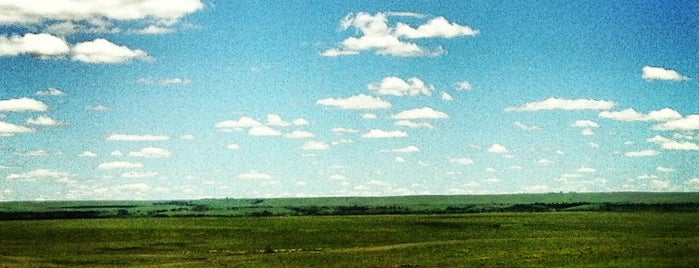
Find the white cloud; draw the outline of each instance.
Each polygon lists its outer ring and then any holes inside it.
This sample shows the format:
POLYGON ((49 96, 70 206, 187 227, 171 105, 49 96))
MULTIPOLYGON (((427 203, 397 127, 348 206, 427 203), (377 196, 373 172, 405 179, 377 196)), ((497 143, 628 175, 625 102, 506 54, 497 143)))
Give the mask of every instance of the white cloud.
POLYGON ((690 115, 684 118, 668 121, 664 123, 656 125, 652 128, 655 130, 671 130, 675 131, 680 130, 699 130, 699 115, 690 115))
POLYGON ((297 118, 292 121, 292 124, 296 126, 301 126, 310 125, 310 122, 307 120, 303 118, 297 118))
POLYGON ((592 129, 586 128, 581 131, 581 134, 584 136, 590 136, 595 135, 595 133, 592 129))
POLYGON ((67 125, 67 122, 53 119, 47 116, 38 116, 40 117, 26 119, 28 120, 25 122, 29 125, 42 126, 62 126, 67 125))
POLYGON ((592 173, 596 172, 596 169, 589 167, 581 167, 581 168, 577 170, 577 172, 584 173, 592 173))
POLYGON ((615 106, 614 102, 602 100, 584 99, 561 99, 553 97, 537 102, 532 102, 519 106, 511 106, 506 108, 505 111, 530 111, 553 110, 607 110, 611 109, 615 106))
MULTIPOLYGON (((38 58, 46 59, 63 57, 70 52, 70 46, 66 41, 58 37, 46 33, 34 34, 28 33, 27 35, 21 36, 14 35, 9 37, 5 36, 0 36, 0 57, 5 56, 16 56, 26 54, 28 54, 38 58)), ((0 21, 2 21, 2 17, 0 14, 0 21)), ((3 10, 1 7, 0 12, 3 10)))
POLYGON ((315 137, 315 134, 307 131, 305 131, 296 130, 289 133, 283 135, 284 138, 298 139, 307 138, 311 138, 315 137))
POLYGON ((115 162, 106 162, 102 163, 97 166, 100 169, 123 169, 138 168, 142 168, 144 164, 135 162, 117 161, 113 161, 115 162))
POLYGON ((408 135, 407 133, 399 130, 391 131, 387 131, 379 129, 373 129, 363 135, 362 136, 362 137, 367 138, 398 138, 407 137, 408 135))
POLYGON ((344 176, 339 174, 335 174, 330 176, 327 178, 331 180, 344 181, 348 179, 344 176))
POLYGON ((361 94, 359 95, 353 96, 343 99, 327 98, 318 100, 316 103, 320 105, 334 107, 342 109, 382 109, 391 108, 392 104, 377 97, 361 94))
POLYGON ((537 159, 536 163, 543 166, 547 166, 555 163, 555 161, 549 159, 545 159, 543 158, 538 160, 537 159))
POLYGON ((449 21, 445 18, 440 16, 432 19, 426 23, 420 26, 416 29, 406 24, 398 23, 395 30, 395 34, 400 37, 415 38, 452 38, 458 36, 471 36, 476 35, 480 32, 468 26, 460 25, 449 21))
POLYGON ((44 179, 53 179, 60 182, 68 182, 74 175, 69 173, 50 169, 37 169, 29 172, 16 174, 15 173, 7 175, 5 179, 12 180, 17 180, 32 181, 44 179))
POLYGON ((0 112, 44 112, 48 110, 49 106, 42 102, 34 99, 28 98, 20 98, 17 99, 0 100, 0 112))
POLYGON ((112 156, 120 157, 118 156, 123 156, 123 154, 119 151, 117 150, 112 152, 109 154, 112 156))
POLYGON ((179 137, 179 139, 184 140, 193 140, 195 137, 193 135, 187 134, 185 135, 183 135, 179 137))
POLYGON ((660 166, 659 165, 656 169, 657 171, 667 173, 676 171, 674 170, 676 169, 664 167, 660 166))
POLYGON ((336 128, 332 128, 332 132, 339 133, 355 133, 359 132, 358 130, 354 129, 345 128, 341 127, 334 127, 336 128))
POLYGON ((384 150, 384 152, 405 153, 411 153, 420 152, 420 150, 418 147, 414 146, 411 146, 413 145, 402 148, 400 148, 388 150, 384 150))
POLYGON ((514 125, 523 130, 530 131, 541 130, 541 128, 537 126, 533 125, 529 125, 522 123, 518 121, 514 122, 514 125))
POLYGON ((23 156, 38 157, 43 157, 51 155, 52 154, 45 150, 32 150, 34 151, 20 152, 14 153, 17 155, 23 156))
POLYGON ((441 94, 441 96, 442 100, 447 101, 452 101, 454 100, 453 96, 448 93, 443 91, 441 94))
POLYGON ((12 136, 19 133, 27 133, 34 132, 35 130, 31 128, 25 127, 2 121, 0 121, 0 137, 7 136, 12 136))
POLYGON ((580 128, 597 128, 599 127, 598 123, 595 122, 590 120, 578 120, 574 122, 572 126, 580 128))
POLYGON ((267 126, 256 126, 249 129, 248 134, 251 136, 281 136, 282 134, 281 132, 271 128, 267 126))
POLYGON ((286 127, 291 125, 291 123, 287 122, 282 119, 282 117, 277 114, 268 114, 266 118, 267 118, 267 125, 271 126, 286 127))
POLYGON ((133 179, 147 178, 156 177, 160 175, 159 173, 155 172, 124 172, 126 173, 122 173, 121 176, 123 178, 135 178, 133 179))
POLYGON ((413 56, 438 56, 445 53, 441 45, 431 50, 401 39, 408 38, 449 38, 477 34, 477 30, 451 22, 442 17, 435 18, 420 26, 416 29, 404 23, 398 23, 396 27, 390 27, 388 19, 393 16, 402 17, 403 12, 394 12, 370 14, 363 12, 348 14, 341 22, 341 30, 347 30, 354 27, 362 34, 357 37, 350 37, 341 42, 338 47, 326 50, 320 55, 331 56, 356 55, 363 51, 374 51, 379 55, 408 57, 413 56))
POLYGON ((370 113, 366 113, 362 115, 362 118, 365 119, 377 119, 377 115, 375 114, 370 113))
POLYGON ((159 135, 141 135, 119 134, 111 134, 105 139, 112 141, 163 141, 168 140, 171 138, 169 136, 159 135))
POLYGON ((633 109, 629 108, 621 111, 602 111, 597 115, 601 118, 604 118, 617 120, 622 121, 664 121, 680 119, 682 118, 682 115, 678 112, 670 108, 664 108, 660 110, 652 111, 647 114, 640 113, 633 109))
POLYGON ((77 156, 84 157, 88 157, 93 158, 99 156, 95 153, 90 151, 85 151, 81 153, 77 156))
POLYGON ((659 80, 674 81, 678 81, 689 80, 690 78, 681 74, 675 70, 667 69, 660 67, 644 66, 642 69, 642 78, 648 81, 659 80))
POLYGON ((394 159, 395 162, 400 163, 404 163, 406 162, 405 158, 398 156, 397 155, 394 159))
POLYGON ((217 129, 227 131, 234 130, 239 131, 243 129, 243 128, 263 126, 261 122, 249 117, 242 117, 237 120, 227 120, 219 122, 215 126, 217 129))
POLYGON ((661 135, 657 135, 653 137, 646 140, 648 142, 659 144, 663 148, 667 150, 678 150, 691 151, 695 151, 699 150, 699 145, 691 142, 686 141, 684 142, 678 141, 660 136, 661 135))
POLYGON ((505 146, 498 144, 494 144, 490 146, 487 151, 491 153, 507 153, 508 151, 508 150, 505 146))
POLYGON ((271 180, 272 178, 272 176, 268 174, 262 173, 252 170, 252 171, 245 173, 239 175, 238 177, 239 179, 256 180, 271 180))
POLYGON ((43 96, 63 96, 67 94, 56 88, 49 88, 45 90, 40 90, 36 92, 36 95, 43 96))
POLYGON ((660 152, 653 150, 644 150, 640 151, 634 151, 626 152, 624 155, 628 157, 643 157, 656 156, 660 154, 660 152))
POLYGON ((140 78, 136 81, 139 83, 148 85, 157 84, 165 86, 170 85, 174 85, 187 84, 191 83, 191 80, 184 78, 176 77, 174 78, 168 78, 160 80, 157 81, 150 78, 140 78))
POLYGON ((462 82, 457 82, 456 85, 455 84, 457 90, 461 90, 472 91, 474 88, 470 82, 466 81, 460 81, 462 82))
POLYGON ((134 59, 151 60, 150 56, 145 51, 136 49, 131 49, 125 46, 120 46, 101 38, 91 41, 79 43, 74 46, 72 50, 72 55, 71 59, 88 63, 122 63, 134 60, 134 59))
POLYGON ((472 164, 475 162, 470 158, 453 158, 449 159, 449 162, 452 163, 464 165, 472 164))
POLYGON ((445 112, 437 111, 429 107, 424 107, 417 109, 407 110, 391 116, 392 119, 406 120, 417 119, 439 119, 450 118, 445 112))
POLYGON ((327 143, 318 141, 306 141, 301 147, 302 150, 328 150, 330 147, 327 143))
POLYGON ((383 78, 381 82, 368 84, 367 88, 375 92, 380 95, 405 96, 409 96, 424 95, 429 96, 434 89, 434 86, 430 85, 426 85, 423 81, 415 77, 410 78, 406 81, 400 78, 391 76, 383 78))
POLYGON ((133 151, 128 154, 128 156, 134 157, 151 158, 166 158, 171 156, 172 154, 171 152, 167 150, 162 148, 152 147, 145 147, 138 151, 133 151))
POLYGON ((23 1, 3 1, 0 5, 0 24, 30 25, 40 27, 48 25, 49 29, 56 22, 78 24, 72 27, 85 28, 94 32, 93 28, 102 28, 114 21, 127 21, 133 24, 139 21, 154 22, 158 25, 174 25, 183 17, 199 10, 204 7, 200 0, 184 0, 173 2, 165 0, 106 1, 55 0, 48 2, 37 0, 25 0, 23 1))
POLYGON ((694 177, 696 178, 692 178, 687 181, 686 184, 690 189, 695 190, 699 190, 699 177, 694 177))
POLYGON ((91 105, 84 107, 88 110, 99 111, 105 111, 110 109, 110 108, 106 106, 101 104, 96 104, 98 105, 91 105))
POLYGON ((601 146, 597 143, 593 142, 588 142, 588 147, 593 148, 598 148, 601 146))
POLYGON ((173 28, 159 26, 157 25, 150 25, 146 27, 141 29, 135 30, 134 33, 141 34, 162 34, 171 33, 175 31, 173 28))
POLYGON ((241 147, 237 144, 230 144, 226 146, 227 149, 234 150, 239 150, 240 148, 241 147))
POLYGON ((420 128, 435 129, 435 128, 432 124, 425 122, 415 122, 408 120, 399 120, 395 122, 396 127, 397 126, 403 126, 413 128, 420 128))

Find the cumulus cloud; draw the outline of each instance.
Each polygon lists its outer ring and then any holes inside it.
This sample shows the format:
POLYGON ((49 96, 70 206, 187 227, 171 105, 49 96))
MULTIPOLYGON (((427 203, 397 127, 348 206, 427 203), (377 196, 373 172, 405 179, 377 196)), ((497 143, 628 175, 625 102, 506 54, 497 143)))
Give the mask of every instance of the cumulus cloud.
POLYGON ((306 141, 301 147, 302 150, 328 150, 330 147, 327 143, 319 141, 306 141))
POLYGON ((491 153, 507 153, 508 151, 508 150, 505 146, 498 144, 494 144, 490 146, 487 151, 491 153))
POLYGON ((106 162, 102 163, 97 166, 100 169, 110 170, 111 169, 125 169, 138 168, 142 168, 144 164, 136 162, 116 161, 112 161, 114 162, 106 162))
POLYGON ((86 110, 99 111, 105 111, 110 109, 110 108, 106 106, 101 104, 96 104, 98 105, 90 105, 85 107, 86 110))
POLYGON ((47 116, 39 116, 35 118, 31 118, 27 119, 26 123, 29 125, 40 126, 62 126, 67 125, 67 121, 56 120, 47 116))
POLYGON ((443 112, 435 110, 429 107, 423 107, 423 108, 408 110, 399 113, 391 116, 392 119, 404 120, 421 119, 441 119, 450 118, 447 114, 443 112))
POLYGON ((658 170, 656 171, 668 173, 670 172, 674 172, 675 170, 676 169, 670 168, 659 166, 655 169, 658 170))
POLYGON ((656 156, 660 154, 661 153, 655 150, 642 150, 640 151, 634 151, 626 152, 624 155, 628 157, 645 157, 656 156))
POLYGON ((6 179, 10 180, 14 180, 33 181, 45 179, 51 179, 55 180, 59 182, 69 182, 74 175, 69 173, 50 169, 39 169, 31 171, 24 173, 15 173, 7 175, 6 179))
POLYGON ((678 112, 670 108, 664 108, 660 110, 652 111, 647 114, 640 113, 630 107, 629 109, 618 111, 602 111, 597 115, 601 118, 611 119, 621 121, 664 121, 680 119, 682 118, 682 115, 678 112))
POLYGON ((157 84, 165 86, 170 85, 187 84, 191 83, 191 80, 184 78, 177 77, 173 78, 168 78, 159 80, 155 80, 151 78, 140 78, 136 81, 139 83, 149 85, 157 84))
POLYGON ((171 152, 167 150, 162 148, 152 147, 145 147, 138 151, 133 151, 128 154, 128 156, 134 157, 151 158, 166 158, 171 156, 172 154, 171 152))
POLYGON ((653 130, 676 131, 686 131, 699 130, 699 115, 690 115, 684 118, 672 120, 653 126, 653 130))
POLYGON ((252 170, 252 171, 245 173, 240 174, 238 177, 239 179, 254 180, 271 180, 272 178, 272 176, 268 174, 263 173, 252 170))
POLYGON ((283 137, 286 138, 294 139, 311 138, 315 137, 315 134, 310 132, 306 131, 295 130, 290 133, 284 134, 283 137))
POLYGON ((408 135, 407 133, 399 130, 391 131, 387 131, 379 129, 373 129, 363 135, 362 136, 362 137, 367 138, 398 138, 407 137, 408 135))
POLYGON ((12 36, 0 36, 0 57, 5 56, 15 56, 27 54, 39 58, 44 59, 59 58, 64 57, 69 53, 71 49, 68 43, 63 39, 46 33, 34 34, 29 33, 23 36, 16 35, 12 36))
POLYGON ((608 110, 613 108, 616 104, 613 101, 586 99, 563 99, 552 97, 545 100, 537 102, 532 102, 519 106, 511 106, 506 108, 505 111, 530 111, 553 110, 608 110))
POLYGON ((85 151, 81 153, 77 156, 83 157, 87 157, 92 158, 99 156, 95 153, 90 151, 85 151))
POLYGON ((384 150, 384 152, 405 153, 413 153, 420 152, 420 150, 418 147, 414 146, 411 146, 413 145, 402 148, 393 149, 389 150, 384 150))
POLYGON ((276 114, 268 114, 267 117, 267 125, 271 126, 286 127, 291 125, 291 123, 284 121, 280 115, 276 114))
POLYGON ((253 127, 264 126, 261 122, 249 117, 242 117, 237 120, 227 120, 219 122, 215 125, 215 128, 225 131, 232 131, 230 130, 240 131, 244 128, 253 127))
POLYGON ((125 63, 136 59, 147 60, 151 60, 151 58, 145 51, 137 49, 133 49, 115 44, 105 39, 99 38, 92 41, 79 43, 74 46, 72 50, 72 60, 80 61, 88 63, 125 63))
POLYGON ((0 100, 0 112, 44 112, 48 110, 49 106, 42 102, 34 99, 28 98, 19 98, 17 99, 0 100))
POLYGON ((105 139, 112 141, 138 141, 136 142, 143 141, 163 141, 168 140, 171 138, 169 136, 159 135, 141 135, 121 134, 111 134, 105 139))
POLYGON ((472 91, 474 88, 470 82, 468 81, 460 81, 455 84, 455 86, 457 90, 461 90, 472 91))
MULTIPOLYGON (((72 34, 80 32, 96 33, 108 31, 109 26, 115 22, 123 22, 128 25, 139 25, 143 22, 157 25, 161 27, 170 26, 175 24, 186 15, 196 12, 204 7, 200 0, 185 0, 173 2, 165 0, 106 1, 54 0, 48 6, 45 1, 35 0, 26 0, 24 1, 6 1, 0 2, 0 24, 19 25, 29 25, 45 30, 52 30, 65 34, 72 34)), ((151 28, 151 32, 156 31, 151 28)))
POLYGON ((523 130, 530 131, 540 130, 541 128, 535 125, 528 125, 518 121, 517 121, 513 123, 515 124, 514 125, 519 128, 523 130))
POLYGON ((346 128, 342 127, 335 127, 334 129, 333 127, 331 131, 337 133, 358 133, 359 131, 355 129, 346 128))
POLYGON ((674 70, 668 69, 662 67, 644 66, 642 69, 642 78, 648 81, 660 80, 671 81, 678 81, 689 80, 690 78, 674 70))
POLYGON ((415 122, 408 120, 399 120, 395 122, 396 127, 397 126, 402 126, 412 128, 420 128, 435 129, 435 127, 431 124, 427 122, 415 122))
POLYGON ((383 78, 380 82, 368 84, 367 88, 375 92, 380 95, 405 96, 411 96, 424 95, 429 96, 434 89, 434 86, 430 85, 426 85, 423 81, 415 77, 410 78, 406 81, 398 77, 391 76, 383 78))
POLYGON ((282 134, 281 132, 274 129, 270 127, 266 126, 262 125, 264 126, 259 126, 251 127, 247 133, 251 136, 281 136, 282 134))
POLYGON ((661 145, 661 147, 667 150, 674 150, 691 151, 695 151, 699 150, 699 145, 692 142, 684 141, 684 142, 671 139, 658 135, 655 136, 646 140, 648 142, 649 142, 661 145))
POLYGON ((341 22, 341 30, 347 30, 354 27, 361 34, 357 37, 350 37, 341 42, 337 47, 324 51, 321 55, 330 57, 350 55, 355 55, 365 51, 374 51, 377 55, 408 57, 413 56, 438 56, 446 53, 440 45, 433 49, 429 49, 404 39, 433 38, 451 38, 459 36, 473 36, 479 32, 469 27, 450 22, 445 17, 436 17, 415 28, 404 23, 399 23, 395 26, 389 26, 389 17, 404 17, 402 12, 392 12, 371 14, 363 12, 348 14, 341 22))
POLYGON ((450 161, 448 162, 457 164, 466 165, 472 164, 475 162, 470 158, 452 158, 448 160, 450 161))
POLYGON ((56 88, 49 88, 45 90, 40 90, 36 92, 36 95, 43 96, 62 96, 66 95, 66 93, 56 88))
POLYGON ((15 134, 22 133, 28 133, 36 131, 34 129, 23 126, 17 125, 10 123, 2 121, 0 121, 0 137, 14 136, 15 134))
POLYGON ((447 101, 452 101, 454 100, 453 96, 446 92, 442 92, 441 95, 442 100, 447 101))
POLYGON ((237 144, 229 144, 225 147, 228 149, 233 150, 239 150, 240 148, 241 147, 237 144))
POLYGON ((589 120, 578 120, 574 122, 572 126, 580 128, 598 128, 599 126, 599 124, 593 121, 589 120))
POLYGON ((301 126, 310 125, 310 122, 304 118, 297 118, 292 121, 293 126, 294 125, 297 126, 301 126))
POLYGON ((365 119, 377 119, 377 115, 375 114, 370 113, 366 113, 362 115, 362 118, 365 119))
POLYGON ((195 137, 193 135, 187 134, 185 135, 183 135, 179 137, 179 139, 184 140, 193 140, 195 137))
POLYGON ((596 172, 596 169, 589 167, 581 167, 581 168, 577 170, 577 172, 584 173, 592 173, 596 172))
POLYGON ((318 100, 316 103, 320 105, 334 107, 342 109, 382 109, 391 108, 392 104, 377 97, 360 94, 361 95, 352 96, 347 98, 341 99, 330 98, 322 99, 318 100))

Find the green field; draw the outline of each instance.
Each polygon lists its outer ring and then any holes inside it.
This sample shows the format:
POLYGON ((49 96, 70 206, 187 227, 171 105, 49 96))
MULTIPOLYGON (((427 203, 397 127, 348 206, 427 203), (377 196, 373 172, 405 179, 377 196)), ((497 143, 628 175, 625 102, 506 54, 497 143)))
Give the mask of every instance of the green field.
POLYGON ((469 196, 427 196, 359 198, 253 199, 221 199, 177 201, 98 201, 10 202, 0 203, 0 261, 0 267, 127 267, 134 266, 209 267, 213 266, 248 267, 699 267, 699 193, 641 193, 577 194, 558 194, 469 196))
POLYGON ((85 219, 0 222, 0 266, 40 266, 44 267, 59 266, 177 266, 198 267, 219 266, 242 267, 475 267, 479 266, 604 267, 696 267, 699 263, 699 220, 696 213, 616 212, 557 212, 553 213, 492 213, 445 215, 407 215, 193 218, 85 219))

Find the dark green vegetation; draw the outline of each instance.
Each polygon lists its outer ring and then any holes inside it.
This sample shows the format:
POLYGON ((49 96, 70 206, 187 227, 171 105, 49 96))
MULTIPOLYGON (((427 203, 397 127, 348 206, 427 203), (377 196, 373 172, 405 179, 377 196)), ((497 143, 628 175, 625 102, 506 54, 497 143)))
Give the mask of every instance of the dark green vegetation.
POLYGON ((32 219, 120 218, 143 217, 176 217, 283 216, 350 215, 383 215, 476 213, 491 212, 538 212, 573 211, 699 211, 699 193, 552 193, 546 194, 444 196, 359 197, 297 198, 257 199, 216 199, 168 201, 64 201, 42 202, 10 202, 0 203, 0 220, 32 219))
POLYGON ((377 198, 249 199, 179 201, 19 202, 0 203, 0 212, 11 220, 0 221, 0 267, 152 266, 199 267, 223 266, 238 267, 481 267, 695 267, 699 266, 699 226, 698 193, 653 194, 649 193, 619 193, 615 194, 557 194, 489 196, 432 196, 377 198), (56 217, 63 219, 21 220, 17 218, 38 219, 56 217), (294 216, 290 215, 324 215, 320 216, 294 216))

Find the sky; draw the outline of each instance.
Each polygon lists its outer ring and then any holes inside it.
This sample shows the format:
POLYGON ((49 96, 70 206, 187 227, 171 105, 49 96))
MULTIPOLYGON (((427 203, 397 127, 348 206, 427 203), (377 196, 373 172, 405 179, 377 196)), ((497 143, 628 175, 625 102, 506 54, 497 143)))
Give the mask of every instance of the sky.
POLYGON ((99 200, 419 195, 645 191, 676 192, 699 190, 699 1, 243 1, 181 0, 88 1, 72 0, 0 0, 0 201, 27 200, 99 200))

